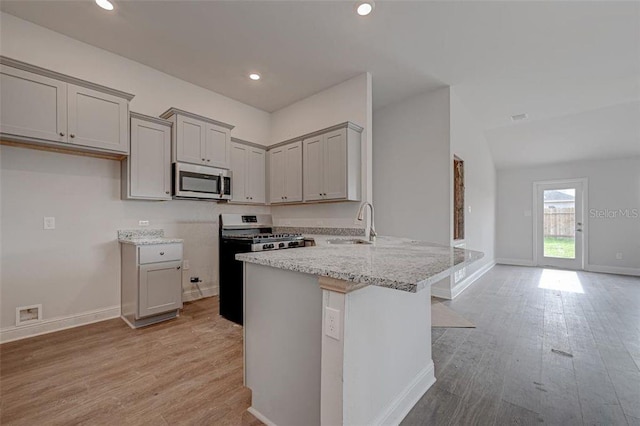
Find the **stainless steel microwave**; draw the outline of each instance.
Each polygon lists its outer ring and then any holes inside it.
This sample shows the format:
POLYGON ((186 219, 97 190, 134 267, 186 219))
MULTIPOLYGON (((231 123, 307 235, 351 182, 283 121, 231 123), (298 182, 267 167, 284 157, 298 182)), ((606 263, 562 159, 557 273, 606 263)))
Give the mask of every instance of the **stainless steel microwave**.
POLYGON ((232 174, 229 170, 183 163, 173 163, 173 198, 184 199, 227 200, 231 200, 231 178, 232 174))

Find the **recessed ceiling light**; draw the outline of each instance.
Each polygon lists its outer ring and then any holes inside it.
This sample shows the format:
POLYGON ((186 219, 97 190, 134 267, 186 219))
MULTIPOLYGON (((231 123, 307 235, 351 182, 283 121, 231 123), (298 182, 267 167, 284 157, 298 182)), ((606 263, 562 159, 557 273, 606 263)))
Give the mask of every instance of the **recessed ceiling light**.
POLYGON ((356 10, 359 16, 366 16, 370 14, 372 11, 374 7, 374 5, 373 1, 365 1, 363 2, 359 2, 356 7, 356 10))
POLYGON ((512 121, 520 121, 524 120, 528 118, 528 115, 525 113, 521 113, 523 114, 519 114, 511 116, 512 121))
POLYGON ((106 10, 110 11, 114 9, 114 5, 108 0, 95 0, 97 5, 106 10))
POLYGON ((255 73, 251 73, 249 76, 250 79, 255 81, 260 80, 261 76, 259 74, 255 73))

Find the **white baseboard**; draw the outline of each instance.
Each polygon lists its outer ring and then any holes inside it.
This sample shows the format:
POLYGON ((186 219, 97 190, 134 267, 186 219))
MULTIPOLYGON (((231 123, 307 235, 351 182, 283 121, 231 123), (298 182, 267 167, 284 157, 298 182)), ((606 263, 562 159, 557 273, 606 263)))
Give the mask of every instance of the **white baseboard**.
POLYGON ((488 263, 452 287, 450 282, 445 282, 443 286, 433 285, 431 288, 431 295, 435 297, 452 300, 460 294, 467 288, 496 265, 495 261, 488 263))
POLYGON ((370 423, 373 425, 398 425, 426 392, 434 384, 436 380, 434 373, 434 365, 432 360, 399 395, 389 404, 377 418, 370 423))
POLYGON ((518 266, 535 266, 533 260, 525 259, 519 259, 503 258, 499 258, 495 260, 497 264, 509 265, 518 266))
POLYGON ((451 300, 452 298, 451 290, 448 288, 444 288, 432 286, 431 289, 431 295, 438 298, 451 300))
POLYGON ((472 284, 476 281, 496 265, 495 260, 486 264, 482 267, 460 282, 451 288, 451 294, 453 300, 456 297, 472 284))
POLYGON ((613 266, 597 265, 586 265, 584 270, 591 272, 605 273, 635 276, 640 276, 640 268, 618 267, 613 266))
POLYGON ((251 406, 246 410, 250 413, 255 417, 266 425, 269 426, 277 426, 276 424, 271 421, 254 408, 251 406))
POLYGON ((213 296, 218 295, 218 286, 214 287, 203 287, 199 289, 198 288, 191 290, 183 292, 183 296, 182 298, 183 302, 187 302, 213 296))
POLYGON ((5 328, 0 330, 0 343, 4 343, 36 336, 62 330, 90 324, 106 320, 120 317, 120 305, 112 307, 91 311, 64 317, 60 317, 46 320, 36 323, 18 327, 14 326, 5 328))

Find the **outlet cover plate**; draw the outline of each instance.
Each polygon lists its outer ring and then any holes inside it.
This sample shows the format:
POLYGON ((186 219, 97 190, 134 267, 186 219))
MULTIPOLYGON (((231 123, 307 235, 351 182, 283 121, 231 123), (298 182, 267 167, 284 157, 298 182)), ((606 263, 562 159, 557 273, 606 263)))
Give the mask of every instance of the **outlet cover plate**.
POLYGON ((55 217, 44 217, 43 220, 43 229, 46 230, 54 230, 55 228, 55 217))
POLYGON ((325 334, 330 337, 336 340, 340 340, 340 311, 326 306, 325 311, 325 334))

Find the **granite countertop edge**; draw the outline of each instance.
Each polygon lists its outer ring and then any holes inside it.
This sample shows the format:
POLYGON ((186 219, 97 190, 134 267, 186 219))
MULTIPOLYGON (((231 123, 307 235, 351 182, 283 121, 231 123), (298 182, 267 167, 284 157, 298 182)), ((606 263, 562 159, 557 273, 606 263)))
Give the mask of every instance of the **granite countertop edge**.
MULTIPOLYGON (((325 267, 317 267, 306 265, 297 265, 295 261, 283 259, 275 259, 263 254, 272 252, 259 252, 264 255, 259 256, 255 256, 256 253, 241 253, 236 255, 236 259, 242 261, 287 270, 313 275, 328 277, 353 283, 358 288, 369 285, 373 285, 397 290, 415 293, 429 287, 433 284, 450 275, 452 270, 458 269, 479 260, 484 257, 484 253, 471 250, 461 249, 456 250, 463 250, 471 255, 471 258, 466 258, 458 263, 443 270, 434 273, 414 282, 403 281, 381 276, 376 276, 357 273, 353 273, 346 271, 338 271, 325 267)), ((393 240, 400 241, 405 239, 395 239, 393 240)), ((404 240, 409 244, 412 243, 408 240, 404 240)), ((308 248, 295 250, 308 250, 308 248)), ((439 246, 435 244, 432 246, 439 246)))
POLYGON ((182 243, 185 241, 182 239, 176 238, 158 237, 142 238, 130 238, 118 239, 119 242, 124 244, 139 245, 150 245, 165 244, 182 243))

